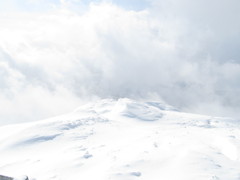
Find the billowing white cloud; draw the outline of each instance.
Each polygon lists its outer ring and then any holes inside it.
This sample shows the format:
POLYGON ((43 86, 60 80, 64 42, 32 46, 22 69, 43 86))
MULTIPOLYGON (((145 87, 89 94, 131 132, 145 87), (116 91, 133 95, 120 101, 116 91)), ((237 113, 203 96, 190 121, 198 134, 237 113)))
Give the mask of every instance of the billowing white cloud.
POLYGON ((231 19, 239 16, 240 12, 233 10, 238 2, 233 0, 225 2, 232 10, 225 10, 221 13, 224 4, 204 3, 188 1, 189 0, 173 1, 152 1, 150 6, 144 10, 138 11, 121 8, 111 3, 90 3, 88 8, 80 13, 66 5, 67 1, 62 2, 62 5, 47 13, 21 13, 0 15, 0 63, 0 89, 1 95, 0 110, 1 124, 6 123, 40 119, 50 116, 64 113, 73 109, 85 101, 94 98, 117 98, 121 97, 142 98, 158 97, 175 106, 188 111, 218 115, 237 115, 239 111, 240 99, 238 95, 240 90, 239 77, 240 79, 240 55, 237 49, 239 42, 238 38, 240 30, 238 22, 232 23, 231 19), (235 16, 228 15, 228 11, 234 12, 235 16), (215 14, 211 17, 212 9, 216 9, 215 14), (217 22, 221 20, 225 23, 217 22))

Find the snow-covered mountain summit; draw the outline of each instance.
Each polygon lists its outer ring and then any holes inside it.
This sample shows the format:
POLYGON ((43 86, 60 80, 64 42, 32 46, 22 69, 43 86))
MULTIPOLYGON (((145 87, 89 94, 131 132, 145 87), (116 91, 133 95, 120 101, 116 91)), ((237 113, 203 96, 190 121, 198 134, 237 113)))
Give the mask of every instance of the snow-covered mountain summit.
POLYGON ((0 127, 0 174, 16 177, 20 175, 28 175, 30 179, 43 180, 73 180, 77 179, 92 180, 161 180, 215 180, 219 179, 226 180, 240 180, 240 129, 239 122, 226 118, 219 118, 207 116, 191 114, 180 112, 172 107, 160 102, 141 102, 128 99, 120 99, 118 100, 107 99, 85 105, 68 114, 57 117, 36 122, 14 125, 4 126, 0 127))

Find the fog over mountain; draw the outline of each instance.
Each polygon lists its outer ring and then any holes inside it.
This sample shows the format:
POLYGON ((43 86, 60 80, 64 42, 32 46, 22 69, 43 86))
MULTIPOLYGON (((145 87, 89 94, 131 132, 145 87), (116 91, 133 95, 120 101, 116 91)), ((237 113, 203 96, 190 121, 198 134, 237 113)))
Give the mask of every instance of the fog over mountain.
POLYGON ((18 0, 0 1, 0 124, 7 124, 15 122, 32 121, 65 113, 88 101, 105 98, 129 98, 146 100, 151 99, 163 101, 183 111, 219 116, 227 116, 238 117, 240 110, 240 82, 240 45, 240 1, 236 0, 209 1, 171 0, 122 1, 112 0, 103 1, 53 0, 23 0, 20 5, 18 0))

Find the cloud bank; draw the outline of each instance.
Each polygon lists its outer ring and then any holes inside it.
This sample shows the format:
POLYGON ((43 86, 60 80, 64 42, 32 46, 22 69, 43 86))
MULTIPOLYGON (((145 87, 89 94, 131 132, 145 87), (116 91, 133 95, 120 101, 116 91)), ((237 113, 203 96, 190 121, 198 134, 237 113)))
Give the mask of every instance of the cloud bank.
POLYGON ((236 0, 210 1, 170 0, 164 1, 157 0, 148 2, 148 6, 140 10, 126 8, 112 1, 98 2, 81 5, 77 8, 67 1, 63 1, 57 6, 46 12, 32 12, 0 13, 0 99, 0 124, 36 120, 67 112, 75 108, 84 102, 98 98, 117 98, 126 97, 140 99, 161 99, 174 106, 185 111, 215 115, 232 116, 238 117, 240 101, 240 53, 238 49, 240 44, 240 22, 238 21, 240 14, 238 10, 240 3, 236 0))

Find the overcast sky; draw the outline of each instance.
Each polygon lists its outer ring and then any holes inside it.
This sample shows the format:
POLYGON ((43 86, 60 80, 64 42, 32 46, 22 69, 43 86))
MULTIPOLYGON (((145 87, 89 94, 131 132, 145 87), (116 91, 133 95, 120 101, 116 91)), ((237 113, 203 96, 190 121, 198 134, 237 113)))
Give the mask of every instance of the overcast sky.
POLYGON ((240 0, 234 0, 140 0, 35 0, 0 0, 0 125, 18 122, 33 121, 69 112, 85 102, 101 98, 117 98, 124 97, 140 99, 162 100, 184 111, 220 116, 228 116, 239 117, 240 111, 240 0))

